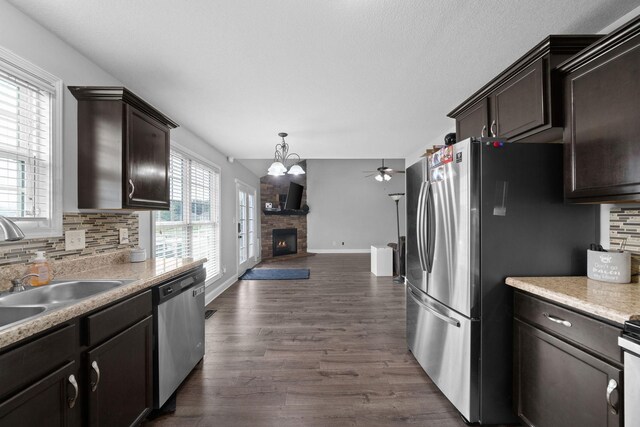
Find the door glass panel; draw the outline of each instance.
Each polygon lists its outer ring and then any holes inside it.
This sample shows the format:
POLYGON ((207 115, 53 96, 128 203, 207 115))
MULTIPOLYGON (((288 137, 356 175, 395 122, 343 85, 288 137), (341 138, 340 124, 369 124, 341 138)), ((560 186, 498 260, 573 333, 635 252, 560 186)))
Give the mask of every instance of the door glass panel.
POLYGON ((239 191, 238 220, 239 258, 240 264, 241 264, 247 261, 247 219, 246 215, 247 207, 247 193, 243 191, 239 191))

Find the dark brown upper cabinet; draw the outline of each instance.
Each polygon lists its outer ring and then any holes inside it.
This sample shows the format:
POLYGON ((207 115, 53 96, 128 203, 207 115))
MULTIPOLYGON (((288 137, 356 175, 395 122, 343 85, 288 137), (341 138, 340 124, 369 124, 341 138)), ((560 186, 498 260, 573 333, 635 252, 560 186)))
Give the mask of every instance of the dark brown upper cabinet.
POLYGON ((636 19, 625 26, 608 35, 589 48, 557 67, 564 75, 566 125, 563 138, 565 145, 565 196, 569 201, 587 203, 636 202, 640 201, 640 119, 640 19, 636 19))
POLYGON ((178 127, 176 123, 124 87, 86 87, 70 86, 69 90, 78 101, 78 209, 89 209, 168 210, 170 204, 168 170, 170 150, 170 129, 178 127))
POLYGON ((562 111, 562 87, 560 79, 555 69, 560 63, 598 40, 601 36, 594 35, 562 36, 553 35, 548 37, 532 49, 448 114, 448 116, 456 120, 457 139, 462 140, 470 137, 495 136, 512 141, 523 141, 540 142, 559 141, 562 137, 563 118, 562 111))

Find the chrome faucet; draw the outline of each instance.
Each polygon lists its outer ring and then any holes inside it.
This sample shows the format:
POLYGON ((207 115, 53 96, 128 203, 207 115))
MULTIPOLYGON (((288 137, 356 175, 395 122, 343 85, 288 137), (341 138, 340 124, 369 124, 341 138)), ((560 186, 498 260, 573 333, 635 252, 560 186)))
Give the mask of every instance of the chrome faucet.
POLYGON ((39 275, 34 273, 30 273, 20 278, 16 278, 11 280, 12 286, 9 290, 8 292, 11 293, 15 293, 24 291, 33 287, 33 286, 29 285, 25 283, 25 279, 32 277, 38 277, 39 275))
POLYGON ((25 238, 23 231, 19 228, 17 224, 5 217, 0 215, 0 228, 4 231, 5 241, 17 241, 21 240, 25 238))

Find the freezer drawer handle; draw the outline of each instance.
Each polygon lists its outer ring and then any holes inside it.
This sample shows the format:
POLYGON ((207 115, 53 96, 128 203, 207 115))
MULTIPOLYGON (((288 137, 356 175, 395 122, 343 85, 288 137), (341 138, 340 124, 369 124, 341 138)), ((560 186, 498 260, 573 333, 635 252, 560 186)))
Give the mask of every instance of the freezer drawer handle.
POLYGON ((456 327, 460 327, 460 322, 457 320, 441 313, 425 304, 417 298, 417 296, 410 289, 410 295, 415 302, 423 308, 428 311, 436 317, 456 327))
POLYGON ((616 407, 611 401, 611 394, 617 389, 618 385, 618 384, 615 379, 610 379, 610 380, 607 387, 606 393, 606 397, 607 403, 610 409, 611 414, 617 415, 616 414, 618 413, 618 409, 616 407))
POLYGON ((572 323, 568 321, 558 317, 551 315, 548 313, 544 312, 543 315, 545 317, 549 320, 555 323, 557 323, 567 327, 572 327, 572 323))

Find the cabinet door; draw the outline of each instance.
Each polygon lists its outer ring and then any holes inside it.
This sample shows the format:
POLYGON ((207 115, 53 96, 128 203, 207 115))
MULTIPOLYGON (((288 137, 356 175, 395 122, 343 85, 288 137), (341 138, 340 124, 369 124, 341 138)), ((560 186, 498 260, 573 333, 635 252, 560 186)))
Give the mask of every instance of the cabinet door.
POLYGON ((509 139, 547 124, 547 98, 545 94, 545 59, 543 57, 520 72, 498 88, 491 96, 492 104, 491 130, 495 131, 498 137, 509 139))
POLYGON ((128 426, 141 421, 151 409, 152 401, 152 363, 152 317, 150 316, 92 350, 87 352, 86 365, 88 383, 88 409, 89 425, 96 426, 128 426))
POLYGON ((127 128, 125 165, 126 175, 124 184, 123 207, 138 207, 155 208, 160 210, 169 208, 169 187, 168 168, 170 149, 169 129, 158 122, 132 107, 127 106, 127 128))
POLYGON ((570 426, 593 427, 617 427, 621 425, 621 409, 622 395, 621 370, 527 324, 515 320, 514 361, 514 396, 517 414, 527 425, 541 427, 563 427, 570 426))
POLYGON ((488 99, 483 99, 456 117, 456 128, 457 142, 472 137, 489 136, 488 125, 488 99))
POLYGON ((565 153, 565 196, 576 201, 595 201, 640 200, 640 169, 637 164, 640 159, 640 101, 640 37, 637 37, 569 74, 565 79, 565 115, 568 119, 564 131, 565 153))
POLYGON ((74 426, 79 425, 80 409, 77 404, 78 388, 75 362, 70 362, 65 365, 0 404, 0 426, 74 426))

